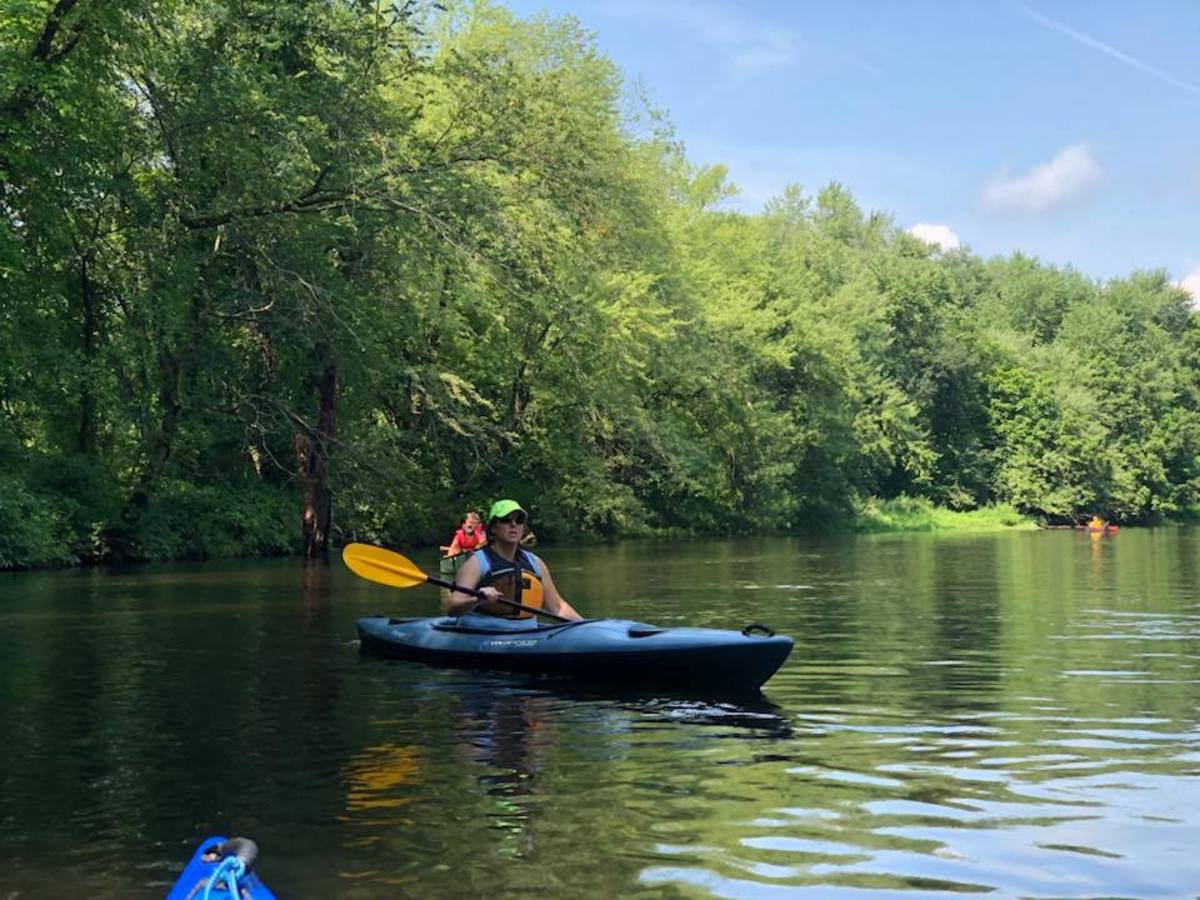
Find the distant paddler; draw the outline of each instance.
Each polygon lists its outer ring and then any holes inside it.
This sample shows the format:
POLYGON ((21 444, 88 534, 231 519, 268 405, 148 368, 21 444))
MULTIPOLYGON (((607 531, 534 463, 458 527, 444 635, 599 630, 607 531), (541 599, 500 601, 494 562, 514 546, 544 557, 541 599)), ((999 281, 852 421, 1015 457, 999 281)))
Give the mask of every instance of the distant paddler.
POLYGON ((1084 526, 1078 526, 1092 534, 1114 533, 1118 530, 1119 526, 1107 522, 1095 514, 1084 526))
POLYGON ((439 564, 439 572, 452 578, 469 557, 472 552, 483 547, 487 541, 487 536, 483 528, 480 516, 473 510, 466 513, 460 526, 456 531, 449 545, 440 547, 444 554, 439 564))

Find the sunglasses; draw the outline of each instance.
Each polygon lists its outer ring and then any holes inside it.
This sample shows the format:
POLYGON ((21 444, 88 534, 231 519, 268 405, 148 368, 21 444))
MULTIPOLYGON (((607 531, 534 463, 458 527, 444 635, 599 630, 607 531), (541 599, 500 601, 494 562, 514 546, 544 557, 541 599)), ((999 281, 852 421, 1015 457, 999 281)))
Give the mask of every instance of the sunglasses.
POLYGON ((495 521, 504 524, 515 524, 524 525, 527 521, 526 513, 517 511, 495 521))

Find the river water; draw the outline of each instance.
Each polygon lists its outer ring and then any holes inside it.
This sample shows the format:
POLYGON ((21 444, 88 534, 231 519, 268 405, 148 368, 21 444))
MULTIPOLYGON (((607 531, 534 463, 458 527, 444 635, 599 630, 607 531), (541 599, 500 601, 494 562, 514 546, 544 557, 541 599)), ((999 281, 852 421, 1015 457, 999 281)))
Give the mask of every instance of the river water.
POLYGON ((357 615, 434 613, 433 589, 391 590, 358 580, 339 565, 310 567, 286 561, 0 575, 0 898, 162 897, 202 836, 246 834, 261 844, 260 874, 284 898, 596 897, 903 898, 977 893, 1036 898, 1195 897, 1200 890, 1200 531, 1132 529, 1104 537, 1062 532, 623 544, 615 547, 543 548, 562 592, 585 614, 728 628, 759 620, 795 637, 797 649, 760 697, 737 702, 611 693, 510 676, 436 669, 361 655, 354 642, 357 615))

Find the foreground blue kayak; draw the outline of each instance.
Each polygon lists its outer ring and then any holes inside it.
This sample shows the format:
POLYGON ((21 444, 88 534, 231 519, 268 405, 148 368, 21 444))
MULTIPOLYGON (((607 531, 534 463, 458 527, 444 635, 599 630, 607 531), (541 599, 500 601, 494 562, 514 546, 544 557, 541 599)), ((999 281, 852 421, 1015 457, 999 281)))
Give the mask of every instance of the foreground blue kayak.
POLYGON ((214 836, 202 841, 167 897, 167 900, 212 900, 216 898, 228 900, 232 897, 231 882, 241 900, 276 900, 275 896, 252 870, 258 853, 257 845, 249 839, 214 836))
POLYGON ((623 619, 594 619, 540 626, 534 618, 513 620, 474 614, 458 618, 394 618, 375 616, 360 618, 357 624, 363 650, 439 666, 492 669, 522 673, 543 674, 629 685, 746 692, 760 687, 781 667, 794 646, 791 637, 779 636, 759 624, 739 631, 689 627, 665 628, 623 619))

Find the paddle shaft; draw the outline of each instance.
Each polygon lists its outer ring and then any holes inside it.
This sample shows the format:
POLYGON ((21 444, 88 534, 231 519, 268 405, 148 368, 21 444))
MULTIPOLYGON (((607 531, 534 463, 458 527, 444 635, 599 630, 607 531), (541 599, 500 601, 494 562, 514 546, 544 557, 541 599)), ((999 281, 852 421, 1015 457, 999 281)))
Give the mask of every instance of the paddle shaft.
MULTIPOLYGON (((453 583, 434 576, 426 575, 426 580, 431 584, 447 588, 453 592, 464 593, 482 599, 490 601, 494 598, 487 597, 480 589, 457 586, 453 583)), ((525 605, 501 596, 497 601, 508 606, 538 615, 542 615, 560 622, 574 621, 545 610, 525 605)))

